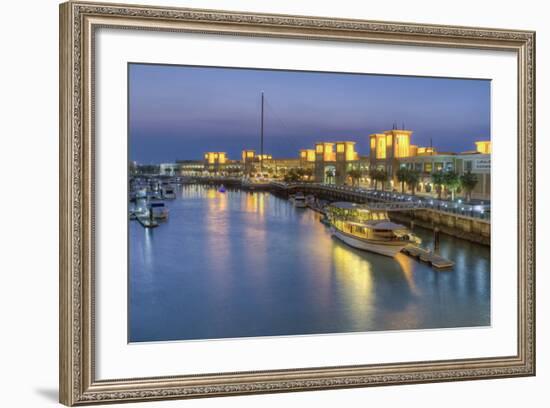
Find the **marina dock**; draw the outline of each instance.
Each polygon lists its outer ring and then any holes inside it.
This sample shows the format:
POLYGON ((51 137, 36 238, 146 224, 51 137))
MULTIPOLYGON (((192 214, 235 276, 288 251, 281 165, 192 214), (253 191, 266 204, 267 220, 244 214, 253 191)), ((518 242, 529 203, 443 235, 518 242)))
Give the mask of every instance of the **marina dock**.
POLYGON ((137 221, 145 228, 153 228, 158 226, 160 224, 154 219, 152 219, 148 217, 142 216, 138 216, 140 217, 136 217, 137 221))
POLYGON ((407 246, 403 248, 401 252, 406 254, 421 261, 429 264, 433 267, 437 269, 450 269, 456 264, 452 261, 442 257, 435 253, 419 247, 411 245, 407 245, 407 246))

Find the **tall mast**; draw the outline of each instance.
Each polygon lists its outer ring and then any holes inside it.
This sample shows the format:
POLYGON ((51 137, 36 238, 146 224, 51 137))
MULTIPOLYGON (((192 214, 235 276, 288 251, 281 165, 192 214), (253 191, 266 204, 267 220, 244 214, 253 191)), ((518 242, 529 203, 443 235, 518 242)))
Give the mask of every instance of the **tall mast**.
POLYGON ((263 164, 264 136, 264 93, 262 90, 261 95, 261 130, 260 151, 260 172, 263 173, 263 164))

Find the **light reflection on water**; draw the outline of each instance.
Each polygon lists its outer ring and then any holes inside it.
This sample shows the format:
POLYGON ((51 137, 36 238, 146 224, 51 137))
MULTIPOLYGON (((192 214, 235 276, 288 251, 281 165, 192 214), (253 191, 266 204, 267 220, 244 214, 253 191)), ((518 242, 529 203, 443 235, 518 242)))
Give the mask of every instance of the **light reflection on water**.
MULTIPOLYGON (((490 325, 490 267, 489 248, 441 235, 441 254, 457 261, 454 271, 439 272, 402 254, 393 259, 353 249, 333 238, 313 211, 294 208, 289 202, 267 193, 250 193, 232 190, 222 193, 206 186, 183 186, 176 200, 165 202, 170 211, 170 219, 155 229, 145 229, 136 222, 130 221, 129 341, 152 341, 262 336, 452 327, 490 325)), ((431 244, 431 231, 417 229, 426 246, 431 244)))

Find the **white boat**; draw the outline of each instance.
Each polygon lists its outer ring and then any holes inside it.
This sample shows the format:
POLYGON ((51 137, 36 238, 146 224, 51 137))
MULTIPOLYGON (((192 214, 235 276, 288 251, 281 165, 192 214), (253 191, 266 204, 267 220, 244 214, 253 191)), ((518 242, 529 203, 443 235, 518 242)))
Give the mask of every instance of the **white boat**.
POLYGON ((332 235, 345 243, 357 249, 368 251, 391 257, 395 256, 398 253, 407 245, 420 245, 420 239, 404 226, 391 222, 386 211, 378 209, 371 209, 366 205, 362 205, 346 202, 338 202, 332 204, 327 207, 327 214, 332 235))
POLYGON ((304 194, 300 192, 299 192, 294 195, 291 196, 290 199, 293 204, 296 208, 306 208, 307 206, 306 200, 304 194))
POLYGON ((135 194, 137 200, 138 199, 145 199, 147 196, 147 189, 145 188, 141 188, 137 190, 135 194))

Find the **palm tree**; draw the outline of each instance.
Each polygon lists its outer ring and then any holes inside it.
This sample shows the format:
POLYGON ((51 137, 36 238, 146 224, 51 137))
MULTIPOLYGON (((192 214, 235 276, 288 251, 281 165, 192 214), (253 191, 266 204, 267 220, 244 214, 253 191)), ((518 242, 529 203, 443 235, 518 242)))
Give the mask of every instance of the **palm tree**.
POLYGON ((404 193, 405 191, 405 184, 407 181, 408 176, 410 171, 406 168, 402 167, 397 170, 396 175, 397 179, 401 184, 401 192, 404 193))
POLYGON ((310 180, 313 175, 313 169, 311 168, 305 168, 303 171, 304 176, 308 179, 306 180, 310 180))
POLYGON ((436 187, 436 190, 438 195, 438 199, 441 200, 441 195, 443 190, 444 182, 444 174, 441 170, 437 172, 431 174, 431 179, 433 183, 436 187))
POLYGON ((472 192, 475 188, 478 182, 478 180, 477 175, 476 175, 470 172, 472 171, 467 171, 467 172, 460 176, 460 184, 464 190, 466 194, 466 198, 467 202, 471 202, 471 194, 472 192))
POLYGON ((352 179, 352 184, 355 185, 357 181, 361 178, 363 174, 361 170, 357 169, 352 169, 347 172, 348 176, 352 179))
POLYGON ((295 182, 300 180, 301 178, 301 176, 300 176, 295 168, 291 168, 288 172, 284 177, 284 181, 289 182, 295 182))
POLYGON ((456 191, 460 186, 460 181, 459 177, 457 173, 453 171, 448 171, 444 173, 443 181, 447 189, 447 190, 451 192, 451 200, 454 200, 456 191))
POLYGON ((332 180, 335 176, 335 170, 333 169, 327 169, 325 172, 325 177, 328 179, 332 180))
POLYGON ((414 196, 416 191, 416 187, 417 187, 420 176, 419 172, 412 170, 407 172, 407 174, 406 181, 409 186, 411 190, 411 194, 414 196))
POLYGON ((295 172, 299 178, 299 179, 303 179, 303 178, 305 174, 305 169, 304 169, 300 167, 299 167, 295 169, 295 172))
POLYGON ((386 171, 382 170, 373 169, 370 173, 371 178, 375 181, 375 190, 377 190, 378 182, 381 182, 383 187, 383 183, 387 181, 387 175, 386 171))

